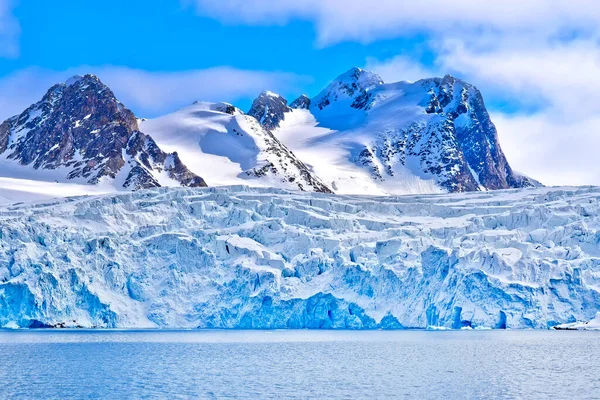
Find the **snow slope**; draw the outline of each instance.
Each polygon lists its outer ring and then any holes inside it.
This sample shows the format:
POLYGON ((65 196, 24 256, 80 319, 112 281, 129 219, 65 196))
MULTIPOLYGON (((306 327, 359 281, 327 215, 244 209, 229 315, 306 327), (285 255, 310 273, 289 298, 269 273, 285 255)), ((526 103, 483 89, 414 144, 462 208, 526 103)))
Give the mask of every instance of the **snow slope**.
POLYGON ((431 178, 424 178, 417 175, 410 170, 400 166, 396 167, 396 179, 392 180, 374 179, 371 170, 356 162, 361 151, 372 142, 372 136, 366 132, 348 131, 338 131, 324 127, 318 122, 310 111, 305 109, 295 109, 286 115, 279 128, 274 131, 274 135, 284 143, 319 177, 338 194, 402 195, 407 194, 434 194, 446 191, 431 178))
POLYGON ((104 185, 99 186, 82 184, 49 182, 34 180, 0 177, 0 204, 10 204, 20 202, 29 202, 41 200, 49 200, 62 197, 104 194, 115 192, 114 186, 104 185))
POLYGON ((246 185, 308 191, 374 195, 457 192, 537 186, 537 182, 513 172, 500 148, 495 128, 485 108, 481 94, 474 86, 450 76, 427 79, 413 83, 403 82, 385 84, 377 74, 352 67, 310 100, 304 94, 289 105, 283 97, 268 91, 261 93, 246 115, 229 103, 198 103, 172 114, 152 120, 137 119, 98 78, 92 75, 78 76, 50 88, 40 101, 0 124, 0 177, 25 180, 19 185, 28 185, 27 181, 40 181, 45 188, 30 199, 46 197, 47 188, 55 183, 57 197, 79 189, 85 184, 91 185, 87 193, 144 189, 154 187, 246 185))
POLYGON ((406 327, 541 328, 592 319, 600 309, 600 188, 545 188, 456 194, 392 197, 343 196, 238 186, 215 188, 159 188, 130 193, 75 198, 0 207, 0 327, 74 326, 125 327, 323 328, 397 328, 406 327))
POLYGON ((195 173, 203 173, 207 180, 209 186, 244 184, 262 187, 279 187, 311 191, 328 192, 329 190, 319 179, 313 176, 303 163, 269 132, 264 130, 255 118, 248 116, 229 104, 198 102, 191 106, 167 116, 149 120, 141 120, 140 129, 153 137, 160 147, 177 153, 183 162, 195 173))

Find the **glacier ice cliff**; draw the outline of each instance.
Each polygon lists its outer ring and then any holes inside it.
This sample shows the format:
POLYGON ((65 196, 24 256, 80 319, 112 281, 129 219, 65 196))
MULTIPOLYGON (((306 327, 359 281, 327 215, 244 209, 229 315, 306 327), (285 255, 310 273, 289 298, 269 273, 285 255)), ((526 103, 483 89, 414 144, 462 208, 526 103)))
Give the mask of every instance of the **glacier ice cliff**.
POLYGON ((476 193, 390 197, 346 196, 241 187, 156 189, 137 192, 0 206, 0 327, 150 327, 209 328, 310 328, 383 329, 436 327, 459 328, 546 328, 561 324, 592 319, 600 309, 600 188, 539 188, 476 193))

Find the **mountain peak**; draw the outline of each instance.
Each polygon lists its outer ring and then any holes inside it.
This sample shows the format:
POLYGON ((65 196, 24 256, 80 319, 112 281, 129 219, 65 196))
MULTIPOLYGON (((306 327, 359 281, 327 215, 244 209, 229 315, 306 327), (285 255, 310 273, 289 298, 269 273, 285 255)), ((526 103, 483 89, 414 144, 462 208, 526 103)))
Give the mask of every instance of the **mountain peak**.
POLYGON ((242 111, 233 105, 229 103, 224 102, 220 102, 218 103, 214 103, 211 107, 212 110, 232 115, 242 115, 243 113, 242 111))
POLYGON ((287 112, 291 111, 291 109, 288 105, 288 101, 280 95, 270 91, 264 91, 254 100, 250 109, 247 114, 257 119, 264 128, 270 131, 276 129, 284 118, 287 112))
POLYGON ((311 101, 311 108, 315 107, 321 111, 336 103, 342 106, 343 110, 346 104, 355 109, 368 109, 369 105, 370 97, 369 91, 384 83, 380 76, 375 73, 361 69, 362 68, 354 67, 337 77, 333 82, 311 101))
POLYGON ((285 141, 301 133, 309 137, 323 136, 323 129, 330 130, 327 143, 323 144, 314 140, 290 141, 292 151, 311 160, 315 173, 325 178, 336 191, 354 193, 358 180, 347 180, 345 168, 333 173, 333 169, 347 161, 351 168, 358 166, 368 172, 369 180, 362 181, 365 186, 388 193, 436 192, 442 190, 453 192, 502 189, 535 186, 535 181, 521 177, 513 172, 501 149, 496 130, 486 109, 481 93, 473 85, 451 75, 420 80, 414 83, 402 82, 387 84, 375 73, 354 67, 340 75, 310 101, 303 95, 291 104, 292 109, 305 108, 307 103, 313 119, 304 119, 300 116, 289 119, 298 126, 286 125, 275 133, 285 141), (327 159, 333 142, 343 150, 344 157, 336 156, 327 159))
POLYGON ((278 98, 282 98, 282 96, 274 92, 267 90, 266 90, 260 93, 259 97, 278 98))
POLYGON ((362 89, 367 89, 384 83, 381 77, 377 74, 373 72, 365 70, 358 67, 354 67, 337 77, 333 82, 351 83, 355 83, 362 89))
POLYGON ((67 86, 70 86, 77 83, 84 78, 80 75, 75 75, 71 77, 65 82, 66 87, 67 86))
POLYGON ((64 85, 68 87, 80 84, 96 84, 100 85, 105 86, 97 76, 92 74, 87 74, 83 75, 75 75, 71 77, 65 81, 64 85))
POLYGON ((307 95, 303 94, 300 96, 289 105, 293 109, 308 109, 310 108, 311 100, 307 95))
POLYGON ((113 92, 94 75, 89 74, 82 76, 74 76, 62 84, 53 85, 40 102, 33 105, 19 115, 6 121, 0 126, 0 153, 6 153, 7 158, 34 169, 56 170, 58 179, 74 180, 91 184, 106 180, 118 182, 116 186, 133 189, 161 186, 159 180, 166 175, 168 179, 186 186, 206 186, 201 178, 189 172, 176 155, 168 154, 159 149, 150 137, 139 132, 138 123, 133 113, 117 100, 113 92), (122 182, 121 177, 127 178, 122 182))

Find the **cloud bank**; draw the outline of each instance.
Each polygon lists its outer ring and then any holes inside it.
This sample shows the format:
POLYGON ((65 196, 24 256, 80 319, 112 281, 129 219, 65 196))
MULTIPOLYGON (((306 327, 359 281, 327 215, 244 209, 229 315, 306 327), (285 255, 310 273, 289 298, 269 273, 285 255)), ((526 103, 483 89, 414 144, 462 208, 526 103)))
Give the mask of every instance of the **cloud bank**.
POLYGON ((490 33, 530 34, 548 36, 566 32, 595 30, 600 23, 600 4, 594 0, 505 0, 501 1, 455 0, 451 2, 444 0, 405 1, 391 0, 376 0, 368 3, 363 0, 296 0, 292 1, 270 0, 182 0, 183 4, 194 5, 199 13, 210 16, 226 23, 269 25, 281 25, 293 20, 307 20, 315 23, 321 44, 330 44, 342 41, 370 42, 380 39, 392 38, 412 32, 421 32, 471 36, 475 34, 490 33))

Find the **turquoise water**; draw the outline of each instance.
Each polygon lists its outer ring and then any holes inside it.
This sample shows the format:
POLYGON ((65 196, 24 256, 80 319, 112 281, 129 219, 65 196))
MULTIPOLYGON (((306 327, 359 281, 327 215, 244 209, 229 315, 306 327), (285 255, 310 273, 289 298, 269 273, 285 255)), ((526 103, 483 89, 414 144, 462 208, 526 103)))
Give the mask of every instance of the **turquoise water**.
POLYGON ((207 398, 297 399, 318 398, 336 399, 459 398, 600 398, 600 333, 590 332, 516 331, 396 331, 392 332, 306 331, 0 331, 0 398, 207 398))

